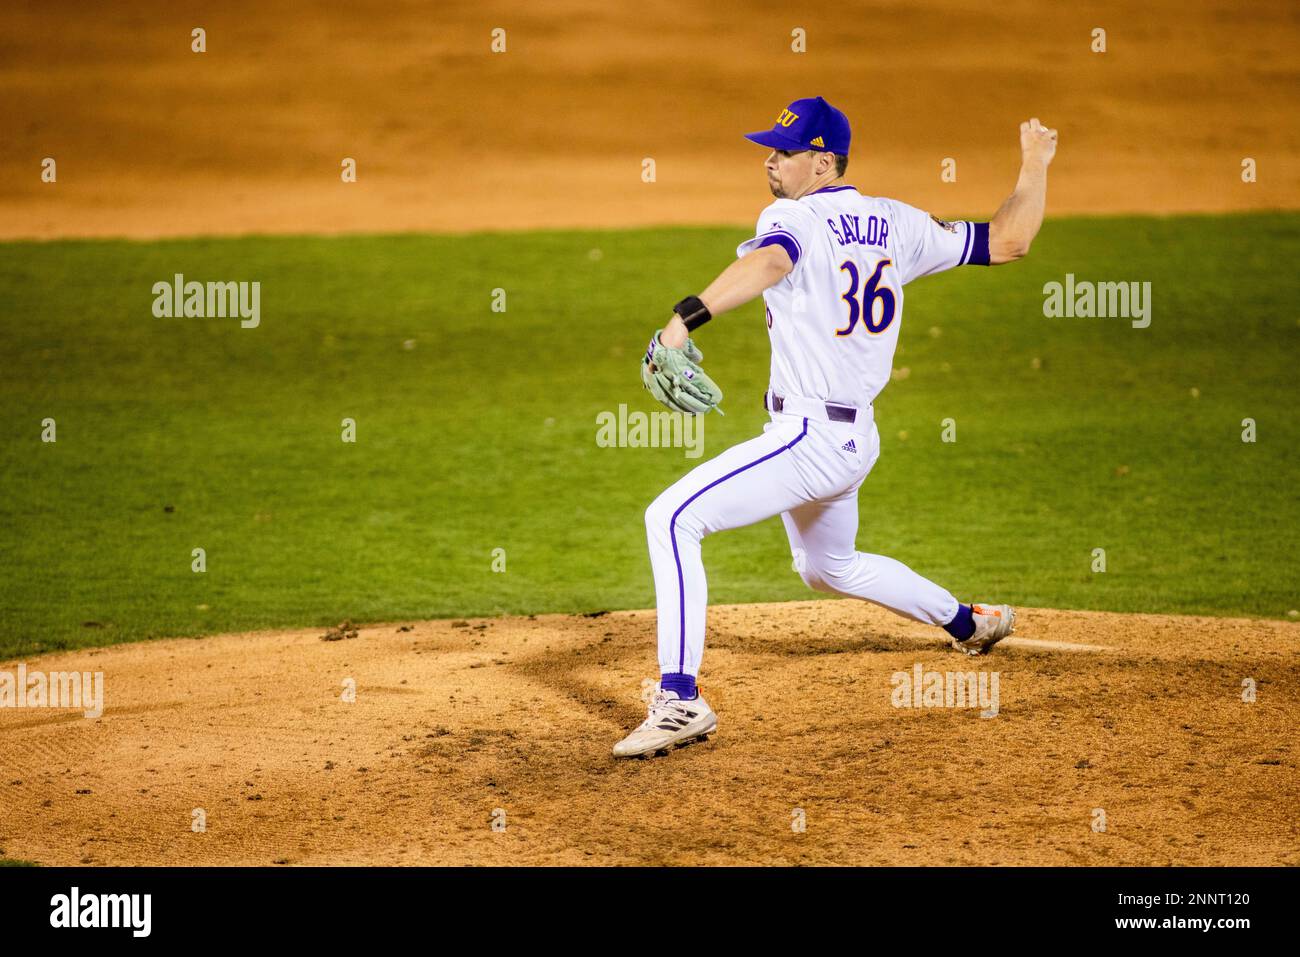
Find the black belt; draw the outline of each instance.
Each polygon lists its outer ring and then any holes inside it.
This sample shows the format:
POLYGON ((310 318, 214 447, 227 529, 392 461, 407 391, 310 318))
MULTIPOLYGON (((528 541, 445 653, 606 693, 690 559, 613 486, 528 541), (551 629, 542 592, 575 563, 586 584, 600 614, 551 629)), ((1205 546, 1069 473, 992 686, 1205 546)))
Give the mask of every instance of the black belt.
MULTIPOLYGON (((856 408, 841 406, 829 403, 824 404, 828 419, 831 421, 853 423, 856 418, 856 408)), ((771 393, 765 393, 764 400, 764 406, 767 410, 779 413, 783 411, 784 401, 782 397, 771 393)))

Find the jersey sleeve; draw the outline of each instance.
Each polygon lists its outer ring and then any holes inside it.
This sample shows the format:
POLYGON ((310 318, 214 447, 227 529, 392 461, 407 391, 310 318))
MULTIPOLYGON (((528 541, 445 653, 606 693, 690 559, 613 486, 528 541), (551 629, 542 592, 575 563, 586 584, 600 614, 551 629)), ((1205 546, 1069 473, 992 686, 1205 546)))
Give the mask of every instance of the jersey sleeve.
POLYGON ((782 246, 789 255, 796 270, 812 237, 813 221, 811 214, 793 200, 777 200, 763 210, 759 217, 754 237, 737 246, 737 258, 742 257, 755 250, 773 244, 782 246))
POLYGON ((901 232, 902 241, 896 254, 900 260, 897 264, 904 284, 918 278, 963 265, 989 265, 989 224, 984 222, 959 221, 947 222, 909 205, 891 199, 895 220, 901 232))

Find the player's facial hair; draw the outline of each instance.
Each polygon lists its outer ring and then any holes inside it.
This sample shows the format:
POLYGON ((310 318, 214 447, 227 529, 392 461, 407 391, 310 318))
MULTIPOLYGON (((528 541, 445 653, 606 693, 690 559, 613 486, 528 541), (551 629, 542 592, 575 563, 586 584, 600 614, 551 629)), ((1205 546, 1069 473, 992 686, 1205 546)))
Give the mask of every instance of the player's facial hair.
POLYGON ((778 175, 769 174, 768 178, 770 191, 775 198, 788 198, 788 195, 784 188, 782 181, 778 175))
MULTIPOLYGON (((790 198, 790 194, 784 187, 784 183, 779 174, 776 176, 769 174, 769 187, 771 192, 775 198, 790 198)), ((800 151, 804 153, 809 151, 800 151)))
POLYGON ((781 183, 779 175, 776 171, 769 170, 765 164, 764 169, 767 176, 770 191, 775 198, 787 198, 781 183))

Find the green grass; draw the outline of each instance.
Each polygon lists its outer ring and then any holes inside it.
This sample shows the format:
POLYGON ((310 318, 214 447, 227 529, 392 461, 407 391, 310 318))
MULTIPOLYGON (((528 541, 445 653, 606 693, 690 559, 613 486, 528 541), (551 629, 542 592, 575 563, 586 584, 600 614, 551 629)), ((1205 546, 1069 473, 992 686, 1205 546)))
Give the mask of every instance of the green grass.
POLYGON ((34 867, 39 866, 34 862, 0 857, 0 867, 34 867))
MULTIPOLYGON (((678 297, 707 283, 745 232, 726 228, 498 235, 28 243, 0 245, 0 404, 0 656, 156 636, 371 620, 652 606, 642 511, 660 490, 697 463, 678 449, 596 447, 598 411, 655 408, 636 371, 646 338, 678 297), (241 330, 236 320, 153 319, 151 285, 179 271, 194 280, 260 280, 262 326, 241 330), (339 441, 343 417, 357 420, 357 444, 339 441), (207 573, 191 572, 192 548, 207 549, 207 573), (57 443, 39 441, 44 417, 57 420, 57 443), (495 287, 507 290, 507 312, 490 311, 495 287), (506 572, 492 571, 492 549, 505 549, 506 572)), ((1026 262, 996 269, 961 269, 909 285, 898 366, 911 370, 877 401, 884 452, 862 491, 859 548, 895 556, 963 596, 1060 607, 1282 616, 1295 607, 1300 518, 1297 496, 1300 214, 1049 221, 1026 262), (1143 331, 1120 319, 1044 319, 1042 285, 1069 272, 1080 279, 1152 281, 1154 321, 1143 331), (1258 442, 1240 441, 1242 418, 1258 421, 1258 442), (955 418, 958 442, 940 442, 940 421, 955 418), (1107 573, 1090 572, 1095 547, 1107 549, 1107 573)), ((769 350, 759 302, 702 329, 706 366, 725 388, 727 417, 706 419, 706 458, 760 431, 769 350)), ((772 601, 811 596, 794 573, 779 518, 706 541, 711 602, 772 601)))

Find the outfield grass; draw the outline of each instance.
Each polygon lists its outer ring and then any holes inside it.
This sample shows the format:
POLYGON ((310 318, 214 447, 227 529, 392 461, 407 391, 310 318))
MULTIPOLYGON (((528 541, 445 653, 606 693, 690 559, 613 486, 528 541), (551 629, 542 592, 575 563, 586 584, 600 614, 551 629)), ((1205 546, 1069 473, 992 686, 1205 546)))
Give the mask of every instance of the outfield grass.
MULTIPOLYGON (((146 637, 334 622, 651 606, 654 599, 641 515, 655 494, 694 464, 680 449, 597 448, 596 414, 609 409, 655 410, 636 372, 646 338, 679 296, 706 284, 745 233, 724 228, 493 235, 30 243, 0 245, 3 430, 0 436, 0 656, 146 637), (261 326, 245 330, 233 319, 154 319, 152 285, 180 271, 188 279, 261 281, 261 326), (357 443, 339 440, 343 417, 357 420, 357 443), (41 442, 41 421, 56 419, 57 443, 41 442), (193 548, 206 549, 207 573, 191 572, 193 548), (493 289, 506 289, 506 312, 491 311, 493 289), (494 548, 505 549, 506 572, 492 571, 494 548)), ((910 285, 897 366, 909 369, 876 403, 884 452, 861 494, 860 549, 891 554, 964 596, 1060 607, 1282 616, 1295 607, 1300 514, 1295 490, 1298 402, 1300 215, 1051 220, 1025 262, 996 269, 965 268, 910 285), (1121 319, 1044 319, 1042 285, 1070 273, 1084 280, 1144 280, 1153 283, 1153 323, 1140 331, 1121 319), (957 420, 957 443, 940 442, 940 421, 957 420), (1240 441, 1244 417, 1257 420, 1258 442, 1240 441), (1090 571, 1097 547, 1106 549, 1107 572, 1090 571)), ((697 336, 726 395, 726 418, 707 417, 705 457, 760 430, 769 352, 760 303, 715 320, 697 336)), ((708 539, 705 548, 712 602, 769 601, 811 596, 794 573, 779 518, 708 539)))

